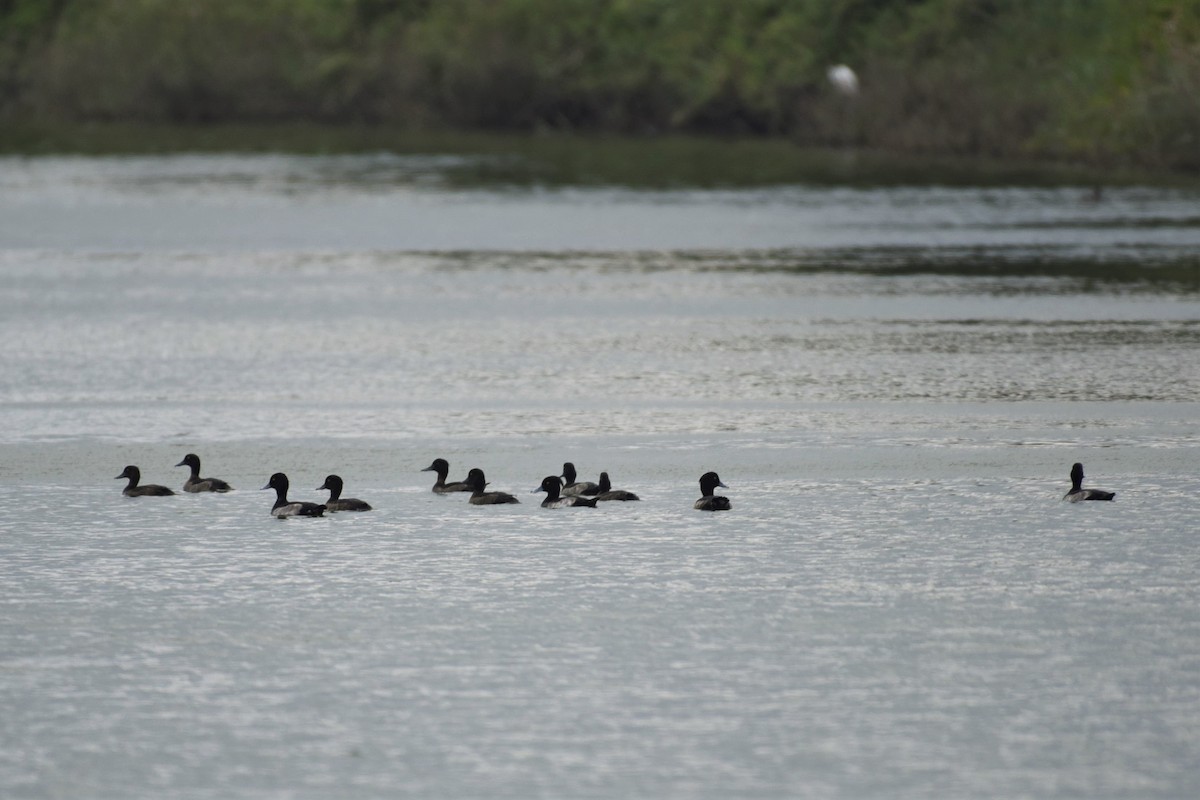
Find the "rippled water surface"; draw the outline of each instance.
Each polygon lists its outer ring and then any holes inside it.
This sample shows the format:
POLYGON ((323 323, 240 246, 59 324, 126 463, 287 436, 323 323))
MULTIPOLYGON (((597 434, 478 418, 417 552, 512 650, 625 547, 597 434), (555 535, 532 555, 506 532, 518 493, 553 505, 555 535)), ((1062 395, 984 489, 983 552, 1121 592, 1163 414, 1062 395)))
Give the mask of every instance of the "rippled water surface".
POLYGON ((1200 437, 1200 194, 1184 189, 982 188, 847 188, 681 189, 466 187, 446 180, 458 157, 190 157, 0 159, 0 796, 9 797, 1192 797, 1200 791, 1200 516, 1196 506, 1200 437), (642 501, 543 511, 531 489, 569 460, 591 481, 604 469, 642 501), (276 521, 262 486, 275 470, 290 474, 293 499, 321 500, 324 475, 337 472, 374 512, 276 521), (137 463, 148 482, 182 485, 185 452, 237 488, 232 494, 125 499, 112 476, 137 463), (430 492, 429 461, 447 457, 454 480, 476 465, 521 505, 483 508, 430 492), (730 485, 731 513, 694 512, 698 475, 712 468, 730 485), (1089 484, 1117 491, 1116 503, 1062 504, 1072 462, 1085 462, 1089 484))

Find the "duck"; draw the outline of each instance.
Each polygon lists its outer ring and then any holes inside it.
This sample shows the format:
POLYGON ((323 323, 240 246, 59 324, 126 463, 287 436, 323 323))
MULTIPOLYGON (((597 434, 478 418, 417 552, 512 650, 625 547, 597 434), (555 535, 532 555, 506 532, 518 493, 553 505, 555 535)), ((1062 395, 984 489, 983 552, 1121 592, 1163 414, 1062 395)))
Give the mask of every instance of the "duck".
POLYGON ((129 483, 123 490, 122 494, 129 497, 150 496, 164 496, 175 495, 174 491, 165 486, 152 484, 139 485, 141 475, 139 467, 129 464, 120 475, 113 479, 128 479, 129 483))
POLYGON ((372 506, 362 500, 351 498, 340 498, 343 487, 343 479, 337 475, 332 474, 327 476, 323 484, 317 490, 330 490, 330 497, 324 504, 327 511, 333 512, 342 511, 367 511, 372 510, 372 506))
POLYGON ((574 464, 566 461, 563 466, 561 490, 562 495, 581 495, 594 496, 600 492, 598 484, 588 481, 576 481, 577 474, 574 464))
POLYGON ((1115 493, 1096 489, 1083 489, 1081 486, 1084 475, 1082 463, 1075 463, 1072 467, 1070 474, 1072 489, 1064 495, 1063 500, 1072 502, 1085 501, 1112 501, 1115 497, 1115 493))
POLYGON ((196 455, 189 452, 176 466, 189 466, 191 471, 190 477, 186 480, 183 486, 184 491, 193 493, 206 492, 217 492, 222 493, 231 491, 232 487, 225 481, 214 478, 200 478, 200 458, 196 455))
POLYGON ((599 483, 599 492, 596 496, 597 501, 637 501, 641 499, 635 494, 631 492, 623 490, 612 490, 609 476, 607 472, 601 472, 599 483))
POLYGON ((436 493, 468 492, 472 490, 468 481, 446 483, 446 477, 449 471, 449 463, 444 459, 438 458, 433 461, 429 467, 425 468, 420 471, 435 471, 437 474, 437 480, 431 490, 436 493))
POLYGON ((276 491, 277 499, 270 512, 273 517, 284 518, 296 516, 313 517, 322 517, 326 509, 326 505, 300 501, 292 502, 287 499, 287 493, 289 486, 289 481, 285 473, 277 472, 272 475, 263 490, 272 489, 276 491))
POLYGON ((468 474, 466 482, 470 485, 472 494, 468 502, 475 505, 508 504, 515 504, 520 502, 517 498, 509 494, 497 491, 489 492, 484 491, 487 484, 483 470, 473 467, 468 474))
POLYGON ((597 504, 597 497, 590 498, 579 495, 560 495, 562 485, 558 476, 546 476, 540 486, 532 491, 537 492, 546 492, 547 496, 541 503, 542 508, 589 507, 595 508, 597 504))
POLYGON ((694 508, 698 510, 714 511, 731 510, 731 504, 727 497, 714 495, 713 491, 716 487, 729 488, 722 482, 717 473, 710 471, 701 476, 699 481, 703 497, 694 502, 694 508))

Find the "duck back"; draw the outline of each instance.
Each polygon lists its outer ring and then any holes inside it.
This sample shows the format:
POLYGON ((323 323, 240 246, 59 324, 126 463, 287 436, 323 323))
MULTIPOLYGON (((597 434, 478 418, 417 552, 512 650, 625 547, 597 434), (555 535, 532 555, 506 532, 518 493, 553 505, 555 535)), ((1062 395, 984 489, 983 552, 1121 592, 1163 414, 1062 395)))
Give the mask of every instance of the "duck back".
POLYGON ((231 485, 222 480, 213 478, 188 478, 183 487, 185 491, 193 493, 209 492, 224 493, 231 491, 232 489, 231 485))
POLYGON ((167 496, 176 494, 169 488, 161 485, 150 484, 129 488, 122 491, 124 495, 133 497, 142 496, 167 496))
POLYGON ((699 499, 694 504, 694 508, 698 510, 715 511, 731 510, 731 503, 727 497, 714 495, 710 495, 699 499))
POLYGON ((486 492, 478 494, 472 494, 469 500, 469 504, 478 505, 509 504, 518 504, 519 500, 514 496, 503 492, 496 491, 494 492, 486 492))
POLYGON ((1115 497, 1115 492, 1109 492, 1101 490, 1091 489, 1082 489, 1078 490, 1072 490, 1065 494, 1063 499, 1070 502, 1089 501, 1112 501, 1115 497))

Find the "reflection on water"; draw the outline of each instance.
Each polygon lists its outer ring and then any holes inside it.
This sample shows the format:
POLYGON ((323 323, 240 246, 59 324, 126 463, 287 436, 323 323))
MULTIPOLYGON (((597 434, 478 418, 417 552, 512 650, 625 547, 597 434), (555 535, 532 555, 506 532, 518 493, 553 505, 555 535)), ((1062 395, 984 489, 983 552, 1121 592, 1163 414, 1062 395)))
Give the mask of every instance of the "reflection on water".
POLYGON ((853 188, 800 186, 709 190, 452 188, 444 178, 468 157, 190 157, 0 160, 0 266, 4 270, 0 397, 10 410, 0 423, 0 441, 23 441, 65 436, 170 436, 200 430, 223 440, 318 431, 327 436, 518 435, 529 432, 622 433, 789 430, 796 403, 1192 402, 1200 393, 1200 371, 1195 367, 1200 269, 1195 193, 1180 189, 1113 188, 1095 203, 1076 188, 932 187, 853 188))
POLYGON ((1000 253, 1009 262, 1105 261, 1195 264, 1200 228, 1195 224, 1198 193, 1193 189, 1125 187, 1109 189, 1097 203, 1081 187, 905 186, 855 188, 801 184, 715 189, 546 186, 511 183, 460 184, 445 180, 468 156, 256 156, 0 159, 0 238, 8 247, 125 250, 325 250, 618 252, 719 250, 860 251, 871 261, 879 250, 917 263, 931 253, 1000 253))
POLYGON ((579 432, 606 430, 610 414, 622 413, 625 433, 654 433, 662 414, 685 399, 727 409, 723 424, 739 430, 760 424, 754 403, 941 401, 1190 401, 1200 395, 1200 369, 1191 366, 1200 335, 1192 288, 1175 281, 1083 278, 1078 272, 1009 277, 996 274, 780 268, 777 252, 756 269, 754 253, 635 256, 595 254, 366 254, 141 255, 10 252, 5 258, 7 281, 0 397, 10 404, 32 404, 40 424, 15 414, 0 432, 8 440, 55 431, 87 434, 95 414, 103 431, 122 425, 104 413, 143 404, 142 416, 224 411, 220 436, 260 435, 258 411, 282 403, 296 409, 273 425, 278 432, 308 429, 315 417, 327 435, 349 434, 350 408, 459 408, 514 414, 510 422, 455 420, 445 433, 521 432, 520 416, 533 407, 544 418, 538 429, 568 426, 579 432), (605 412, 591 422, 571 417, 580 406, 605 412))

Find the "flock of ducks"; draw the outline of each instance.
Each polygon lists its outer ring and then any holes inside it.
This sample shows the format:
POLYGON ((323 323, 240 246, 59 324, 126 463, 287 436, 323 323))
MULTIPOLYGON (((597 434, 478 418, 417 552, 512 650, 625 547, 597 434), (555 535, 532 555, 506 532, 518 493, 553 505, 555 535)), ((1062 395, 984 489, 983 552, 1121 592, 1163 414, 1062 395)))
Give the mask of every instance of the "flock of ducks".
MULTIPOLYGON (((546 476, 535 491, 547 494, 540 504, 543 508, 594 507, 605 501, 639 501, 639 497, 632 492, 613 489, 607 472, 600 472, 599 482, 579 481, 574 463, 566 462, 561 475, 546 476)), ((272 474, 263 490, 274 489, 277 497, 270 514, 280 518, 296 516, 320 517, 326 512, 373 510, 372 506, 362 500, 342 497, 343 481, 337 474, 328 475, 317 491, 328 490, 331 496, 323 503, 288 500, 289 480, 283 472, 272 474)), ((437 479, 431 490, 438 494, 470 492, 469 503, 475 505, 513 504, 521 502, 514 496, 500 491, 488 491, 484 471, 472 467, 464 481, 448 482, 449 464, 445 459, 438 458, 422 471, 435 471, 437 479)), ((200 477, 200 458, 190 452, 176 466, 189 466, 190 474, 182 486, 185 492, 228 492, 233 488, 224 480, 200 477)), ((713 511, 731 510, 729 498, 713 494, 717 487, 728 488, 715 472, 706 472, 699 480, 702 496, 692 505, 696 510, 713 511)), ((169 487, 153 484, 140 484, 141 474, 137 466, 129 465, 115 479, 128 479, 122 494, 130 497, 175 495, 169 487)), ((1102 490, 1081 488, 1084 475, 1082 463, 1074 463, 1070 473, 1072 488, 1062 498, 1066 501, 1112 501, 1116 493, 1102 490)))
MULTIPOLYGON (((639 497, 632 492, 613 489, 607 472, 601 472, 598 483, 578 480, 574 463, 566 462, 561 475, 546 477, 534 492, 545 492, 546 498, 540 503, 543 508, 592 507, 603 501, 639 501, 639 497)), ((270 513, 276 517, 321 517, 327 511, 372 511, 372 506, 362 500, 341 497, 344 485, 341 477, 331 473, 317 490, 330 491, 329 499, 323 503, 288 500, 289 480, 285 473, 277 472, 272 475, 263 490, 274 489, 277 497, 270 513)), ((434 471, 438 477, 431 490, 440 494, 470 491, 469 503, 473 505, 511 504, 520 502, 515 496, 504 492, 486 490, 487 483, 483 470, 472 468, 464 481, 448 482, 449 462, 438 457, 424 471, 434 471)), ((200 477, 200 458, 190 452, 176 466, 188 466, 191 474, 182 487, 185 492, 228 492, 233 488, 224 480, 200 477)), ((694 503, 694 509, 710 511, 730 510, 729 498, 712 494, 716 486, 727 488, 715 472, 707 472, 699 480, 703 496, 694 503)), ((137 466, 129 465, 115 479, 129 480, 122 494, 131 497, 175 495, 174 491, 162 485, 140 483, 141 473, 137 466)))

